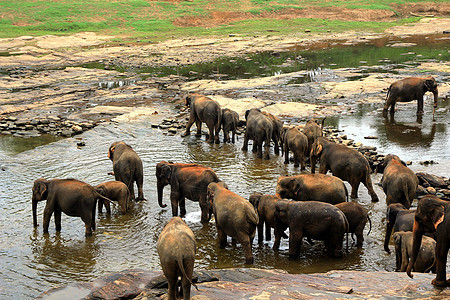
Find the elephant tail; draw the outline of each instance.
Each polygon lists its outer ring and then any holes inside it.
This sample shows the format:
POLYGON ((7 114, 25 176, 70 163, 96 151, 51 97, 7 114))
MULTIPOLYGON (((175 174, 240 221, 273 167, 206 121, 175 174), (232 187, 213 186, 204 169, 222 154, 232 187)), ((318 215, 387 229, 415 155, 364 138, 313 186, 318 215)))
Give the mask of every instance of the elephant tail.
POLYGON ((367 234, 367 236, 370 234, 372 226, 372 223, 370 218, 368 214, 367 217, 367 218, 369 222, 369 230, 367 234))
POLYGON ((100 198, 104 200, 111 202, 109 203, 113 203, 115 202, 110 199, 100 194, 98 190, 94 188, 95 195, 97 196, 97 199, 100 198))
POLYGON ((183 263, 183 258, 181 255, 177 260, 178 264, 184 278, 186 278, 189 282, 189 283, 195 287, 197 291, 199 290, 196 284, 192 282, 191 278, 188 277, 185 271, 183 263))
POLYGON ((385 101, 387 101, 388 98, 391 90, 392 84, 391 84, 388 89, 385 101))
POLYGON ((346 202, 349 202, 349 196, 347 187, 346 187, 344 183, 345 194, 346 196, 346 202))
POLYGON ((404 181, 404 188, 403 188, 404 190, 405 198, 407 202, 408 208, 410 207, 413 200, 414 199, 410 199, 409 194, 410 196, 409 190, 410 192, 410 187, 408 186, 408 182, 404 181))
POLYGON ((434 255, 433 260, 433 264, 431 264, 431 266, 427 268, 424 272, 425 273, 427 273, 435 267, 436 262, 436 258, 434 255))

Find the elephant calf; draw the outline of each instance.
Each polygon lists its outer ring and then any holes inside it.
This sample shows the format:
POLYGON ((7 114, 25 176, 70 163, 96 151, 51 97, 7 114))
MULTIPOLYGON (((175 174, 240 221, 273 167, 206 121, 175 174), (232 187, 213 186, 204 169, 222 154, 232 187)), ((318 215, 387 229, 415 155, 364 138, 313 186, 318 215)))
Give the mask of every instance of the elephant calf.
POLYGON ((365 226, 368 220, 370 226, 367 235, 370 233, 372 225, 367 210, 363 206, 358 203, 354 202, 345 202, 334 205, 337 207, 343 212, 347 219, 349 224, 349 233, 355 233, 357 238, 357 242, 356 246, 361 249, 364 239, 363 233, 365 226))
MULTIPOLYGON (((107 181, 109 182, 102 183, 96 186, 97 190, 99 190, 102 195, 118 203, 123 214, 127 212, 128 208, 128 204, 131 199, 131 195, 129 190, 127 186, 123 182, 117 181, 107 181)), ((108 214, 112 213, 111 212, 110 205, 109 201, 106 201, 102 199, 98 199, 98 212, 102 214, 102 209, 103 205, 104 205, 108 214)))
POLYGON ((192 231, 180 217, 173 217, 166 225, 159 236, 157 244, 157 249, 162 269, 165 276, 168 282, 168 299, 178 299, 178 278, 181 274, 181 282, 183 297, 185 299, 190 299, 190 293, 191 285, 193 285, 197 288, 195 284, 192 283, 192 279, 196 250, 196 243, 194 234, 192 231))
POLYGON ((257 153, 258 158, 262 158, 263 156, 262 146, 264 142, 264 159, 270 159, 270 146, 271 140, 273 136, 273 120, 266 115, 262 113, 259 109, 254 108, 246 111, 246 130, 244 136, 244 140, 242 148, 243 152, 248 150, 248 141, 253 139, 253 146, 252 151, 257 153))
POLYGON ((218 234, 220 248, 225 248, 227 241, 227 236, 230 236, 238 241, 243 246, 245 256, 246 264, 253 264, 252 244, 256 229, 259 222, 259 217, 251 203, 242 197, 230 191, 226 188, 225 184, 221 182, 217 183, 213 182, 208 185, 208 195, 207 197, 211 204, 215 218, 216 226, 218 234))
MULTIPOLYGON (((258 213, 259 219, 258 228, 258 242, 262 244, 264 237, 264 224, 265 226, 265 237, 266 241, 271 241, 271 228, 275 228, 275 206, 278 201, 281 200, 279 197, 272 195, 264 195, 260 193, 254 192, 249 198, 250 203, 253 205, 258 213)), ((284 232, 282 238, 289 238, 284 232)))
POLYGON ((381 184, 386 195, 386 204, 389 205, 393 203, 401 203, 404 207, 408 209, 410 208, 418 186, 418 179, 414 172, 403 163, 398 156, 390 154, 383 159, 382 165, 385 166, 382 179, 381 184))
MULTIPOLYGON (((402 231, 394 233, 393 237, 395 246, 396 260, 396 271, 405 272, 410 259, 408 258, 412 257, 413 241, 413 232, 407 232, 402 231)), ((413 271, 418 272, 426 273, 435 268, 436 259, 435 255, 436 241, 430 237, 424 236, 422 240, 421 246, 416 260, 413 267, 413 271)))
POLYGON ((389 244, 390 237, 393 229, 395 234, 395 232, 404 231, 413 231, 414 218, 415 210, 410 210, 405 208, 403 204, 399 203, 393 203, 388 206, 386 213, 386 224, 387 222, 385 237, 384 246, 384 250, 388 253, 390 253, 389 244))
POLYGON ((297 129, 298 128, 292 127, 294 128, 289 128, 285 131, 283 140, 284 144, 285 164, 289 164, 289 151, 292 151, 294 159, 294 167, 301 166, 301 170, 306 170, 306 158, 308 154, 307 149, 308 151, 308 139, 306 135, 297 129))
POLYGON ((239 117, 238 113, 232 110, 226 108, 222 110, 222 129, 224 137, 223 141, 224 143, 229 142, 230 142, 230 138, 229 133, 231 130, 232 134, 232 138, 231 140, 234 145, 235 141, 235 137, 237 128, 238 127, 239 117))

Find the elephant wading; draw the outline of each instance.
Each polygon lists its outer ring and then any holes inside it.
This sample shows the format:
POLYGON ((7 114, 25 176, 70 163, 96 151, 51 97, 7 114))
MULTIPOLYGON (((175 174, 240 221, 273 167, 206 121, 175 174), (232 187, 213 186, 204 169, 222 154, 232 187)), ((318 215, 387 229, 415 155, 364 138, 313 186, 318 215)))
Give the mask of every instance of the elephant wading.
POLYGON ((434 99, 434 108, 438 107, 437 106, 438 98, 438 91, 437 84, 434 77, 430 76, 425 78, 411 77, 396 81, 390 85, 386 98, 385 104, 383 108, 383 115, 387 116, 387 111, 390 106, 390 113, 393 114, 395 113, 395 104, 398 102, 409 102, 417 99, 417 115, 423 114, 423 97, 425 93, 429 91, 433 93, 434 99))
POLYGON ((323 118, 319 126, 319 120, 315 119, 313 119, 309 120, 303 128, 303 133, 307 136, 308 142, 308 146, 307 153, 309 154, 311 150, 311 148, 315 140, 319 137, 323 136, 323 130, 324 122, 326 118, 323 118))
POLYGON ((253 264, 252 244, 253 240, 259 220, 258 215, 251 203, 242 197, 228 190, 222 182, 218 183, 213 183, 208 184, 208 199, 211 203, 211 205, 215 218, 216 226, 218 234, 220 248, 225 248, 227 243, 227 236, 230 236, 241 244, 244 250, 246 264, 253 264))
POLYGON ((292 199, 298 201, 317 201, 326 202, 331 204, 335 204, 347 201, 348 197, 348 193, 344 183, 342 180, 334 176, 322 174, 302 174, 295 176, 282 176, 278 178, 276 189, 276 195, 280 198, 292 199))
POLYGON ((290 128, 285 131, 283 140, 284 144, 285 164, 289 164, 289 151, 293 151, 294 163, 294 167, 301 166, 301 170, 305 170, 306 166, 306 158, 308 154, 307 149, 308 151, 308 139, 305 134, 301 132, 296 128, 290 128))
POLYGON ((382 164, 385 167, 381 181, 381 184, 386 195, 386 204, 389 205, 393 203, 401 203, 406 208, 410 208, 418 186, 419 181, 415 173, 402 162, 398 156, 390 154, 384 157, 382 164))
POLYGON ((334 143, 323 137, 318 137, 312 147, 311 154, 311 173, 315 173, 316 160, 319 159, 320 161, 319 173, 326 174, 329 169, 335 177, 336 176, 345 181, 349 182, 352 188, 351 195, 352 198, 358 198, 358 189, 361 182, 365 185, 372 200, 372 202, 377 202, 379 201, 378 197, 373 188, 370 175, 371 171, 368 161, 361 153, 344 145, 334 143))
POLYGON ((401 203, 393 203, 388 206, 386 214, 386 220, 387 224, 384 245, 384 250, 388 253, 390 253, 389 245, 390 237, 393 229, 395 234, 395 232, 404 231, 413 231, 414 218, 415 210, 409 210, 404 207, 401 203))
POLYGON ((229 142, 230 142, 230 138, 229 133, 231 130, 232 134, 232 138, 231 140, 234 145, 235 141, 235 136, 239 121, 239 117, 238 113, 232 110, 226 108, 222 110, 222 129, 224 137, 223 141, 224 143, 229 142))
POLYGON ((411 273, 417 259, 422 242, 422 240, 424 233, 435 233, 436 241, 436 278, 432 280, 432 285, 445 287, 450 285, 450 282, 446 280, 446 268, 447 256, 450 245, 450 202, 441 200, 435 196, 428 195, 420 199, 416 210, 413 231, 413 239, 412 254, 406 270, 409 277, 414 277, 411 273))
POLYGON ((162 161, 156 165, 157 190, 159 206, 163 208, 167 206, 162 202, 163 194, 163 190, 166 185, 171 185, 170 201, 171 199, 172 216, 178 216, 178 206, 180 206, 180 214, 183 218, 186 214, 185 201, 185 197, 193 201, 198 201, 201 209, 201 222, 205 223, 209 222, 211 216, 210 205, 207 199, 207 186, 212 182, 220 182, 220 180, 212 169, 196 164, 171 163, 166 161, 162 161))
POLYGON ((317 201, 291 201, 283 200, 277 202, 275 206, 275 215, 276 221, 274 249, 278 249, 280 242, 277 238, 279 238, 287 227, 289 227, 289 257, 294 260, 299 254, 303 237, 311 238, 317 240, 323 240, 326 247, 332 256, 338 258, 342 257, 342 252, 344 235, 349 229, 349 224, 343 212, 338 208, 331 204, 317 201))
MULTIPOLYGON (((125 214, 128 209, 129 202, 131 199, 131 195, 129 190, 127 186, 123 182, 117 181, 107 181, 109 182, 102 183, 96 186, 96 189, 104 196, 118 203, 122 213, 125 214)), ((109 201, 105 201, 102 199, 98 199, 98 212, 102 214, 102 209, 103 205, 104 205, 108 214, 112 213, 111 212, 110 205, 109 201)))
POLYGON ((116 181, 120 181, 126 184, 130 192, 132 199, 135 199, 134 188, 134 183, 135 181, 138 189, 138 198, 136 198, 136 201, 140 201, 145 200, 143 192, 143 165, 141 160, 137 153, 132 149, 132 147, 123 142, 114 142, 110 147, 108 152, 108 156, 113 163, 113 168, 115 179, 116 181))
POLYGON ((268 116, 264 114, 258 109, 254 108, 246 111, 246 130, 244 136, 244 140, 242 150, 247 152, 248 148, 248 141, 253 139, 253 146, 252 151, 257 152, 257 156, 260 158, 263 158, 262 145, 264 143, 264 159, 270 159, 270 146, 271 140, 273 133, 273 122, 268 116))
MULTIPOLYGON (((408 232, 401 231, 393 233, 393 236, 395 248, 396 258, 396 272, 405 272, 409 261, 409 259, 412 255, 413 243, 413 232, 408 232)), ((417 258, 413 267, 414 272, 419 272, 426 273, 434 269, 435 265, 435 252, 436 244, 435 240, 427 236, 423 236, 422 243, 417 258)))
POLYGON ((355 233, 357 238, 357 242, 356 246, 361 249, 364 239, 363 233, 365 226, 368 220, 370 226, 367 235, 370 233, 372 225, 367 210, 363 206, 358 203, 354 202, 345 202, 334 205, 337 207, 343 212, 346 217, 349 224, 349 233, 355 233))
POLYGON ((279 156, 279 147, 280 149, 280 146, 283 151, 283 146, 281 142, 281 135, 284 124, 279 118, 270 113, 266 112, 261 112, 265 115, 272 121, 273 128, 272 135, 272 140, 274 144, 274 153, 279 156))
POLYGON ((195 122, 197 129, 196 137, 201 137, 201 132, 202 122, 206 123, 209 130, 209 135, 206 142, 220 144, 219 135, 221 127, 222 115, 222 111, 220 106, 218 102, 208 97, 197 94, 192 95, 188 95, 185 102, 186 106, 190 108, 190 113, 188 122, 186 126, 186 130, 182 137, 190 135, 190 128, 195 122))
MULTIPOLYGON (((264 237, 264 224, 265 226, 265 240, 270 242, 271 238, 271 228, 275 228, 275 206, 278 201, 281 200, 279 197, 272 195, 264 195, 260 193, 254 192, 249 198, 250 203, 254 206, 257 212, 259 217, 258 230, 258 242, 262 244, 264 237)), ((283 231, 283 238, 289 238, 283 231)))
POLYGON ((90 236, 95 228, 95 221, 96 203, 97 199, 103 199, 110 202, 111 200, 101 195, 101 191, 86 183, 75 179, 56 179, 48 180, 41 178, 34 181, 32 192, 32 201, 33 223, 34 227, 38 227, 37 218, 37 203, 43 200, 47 200, 43 217, 43 232, 48 234, 49 223, 52 215, 54 212, 55 227, 57 231, 61 231, 61 211, 67 215, 73 217, 80 217, 85 224, 85 235, 90 236))
POLYGON ((172 300, 177 299, 179 294, 178 289, 178 277, 181 276, 181 283, 183 298, 186 299, 190 299, 190 293, 191 285, 194 285, 198 289, 196 285, 192 283, 192 278, 194 267, 196 248, 196 243, 194 234, 192 231, 180 217, 173 217, 166 225, 159 236, 157 244, 157 250, 163 272, 168 282, 168 299, 172 300))

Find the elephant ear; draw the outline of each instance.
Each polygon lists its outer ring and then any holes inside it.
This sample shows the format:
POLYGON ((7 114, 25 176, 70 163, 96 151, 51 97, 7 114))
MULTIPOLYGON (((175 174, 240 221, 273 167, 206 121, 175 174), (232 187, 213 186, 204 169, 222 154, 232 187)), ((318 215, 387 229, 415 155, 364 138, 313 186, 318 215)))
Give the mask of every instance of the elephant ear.
POLYGON ((435 87, 435 81, 432 79, 426 79, 424 83, 424 84, 428 91, 434 91, 435 87))
POLYGON ((245 115, 245 119, 247 120, 250 110, 246 110, 245 115))
POLYGON ((292 179, 290 182, 290 186, 292 191, 294 194, 294 199, 297 199, 297 197, 299 193, 301 188, 299 183, 296 179, 292 179))
POLYGON ((317 157, 318 155, 319 157, 323 149, 322 143, 321 145, 316 139, 316 143, 315 141, 313 148, 312 152, 313 150, 313 155, 317 157))
POLYGON ((190 106, 192 99, 192 97, 188 95, 187 97, 186 95, 185 102, 185 106, 188 107, 190 106))
POLYGON ((397 232, 396 231, 393 235, 394 244, 396 247, 396 248, 400 249, 401 247, 401 243, 402 235, 397 232))
POLYGON ((39 194, 41 198, 41 200, 43 200, 47 199, 47 193, 48 195, 47 186, 46 182, 42 181, 38 181, 37 184, 37 191, 39 194))
POLYGON ((438 206, 432 211, 431 215, 431 219, 436 230, 439 224, 443 222, 445 215, 444 211, 444 207, 441 205, 439 206, 438 206))
POLYGON ((163 178, 167 178, 165 179, 169 180, 171 179, 171 175, 172 171, 171 167, 167 165, 163 165, 161 168, 161 177, 163 178))
POLYGON ((108 154, 108 158, 112 160, 113 160, 114 150, 115 152, 115 146, 113 146, 109 148, 108 154))

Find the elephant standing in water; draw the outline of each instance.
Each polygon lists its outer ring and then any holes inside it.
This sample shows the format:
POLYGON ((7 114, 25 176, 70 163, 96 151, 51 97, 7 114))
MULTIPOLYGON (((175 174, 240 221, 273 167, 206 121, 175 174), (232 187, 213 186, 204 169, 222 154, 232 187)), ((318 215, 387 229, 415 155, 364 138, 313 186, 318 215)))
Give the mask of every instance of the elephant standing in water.
POLYGON ((303 128, 303 133, 307 136, 308 142, 308 146, 307 153, 309 154, 311 150, 311 148, 315 140, 319 137, 323 136, 323 132, 324 122, 326 118, 323 118, 319 126, 319 120, 317 119, 310 119, 303 128))
POLYGON ((32 190, 32 203, 33 223, 34 227, 38 227, 37 218, 37 203, 43 200, 47 200, 44 211, 43 222, 43 232, 48 234, 49 223, 52 215, 54 212, 55 227, 57 231, 61 231, 61 212, 73 217, 80 217, 85 224, 85 235, 88 236, 92 235, 92 231, 96 229, 95 222, 95 216, 97 199, 103 199, 110 202, 111 200, 101 195, 101 191, 86 183, 75 179, 57 179, 47 180, 42 178, 35 180, 32 190))
POLYGON ((257 157, 262 158, 263 156, 262 145, 264 142, 264 158, 269 160, 270 156, 270 145, 273 134, 273 122, 268 116, 264 114, 258 109, 254 108, 246 111, 246 130, 244 136, 244 140, 242 148, 243 152, 248 150, 248 141, 253 139, 253 146, 252 151, 257 153, 257 157))
POLYGON ((218 183, 213 182, 208 185, 208 199, 210 202, 215 217, 215 221, 219 240, 219 247, 223 249, 227 243, 227 236, 231 236, 233 240, 237 240, 242 246, 244 250, 246 264, 253 264, 252 244, 253 240, 259 220, 258 215, 251 203, 242 197, 228 190, 222 182, 218 183))
POLYGON ((274 153, 279 156, 279 148, 281 147, 282 151, 283 149, 283 145, 281 142, 281 136, 284 123, 277 117, 270 113, 266 112, 261 112, 265 115, 272 121, 273 128, 272 133, 272 140, 274 144, 274 153))
POLYGON ((209 135, 207 141, 209 143, 213 143, 220 144, 219 135, 221 127, 222 115, 222 111, 220 106, 218 102, 208 97, 197 94, 192 95, 188 95, 185 102, 186 106, 190 108, 190 114, 185 133, 181 135, 184 136, 190 135, 190 128, 195 122, 197 129, 196 137, 201 137, 201 132, 202 122, 206 123, 209 130, 209 135))
POLYGON ((434 108, 438 107, 437 106, 438 100, 438 91, 437 84, 434 77, 430 76, 425 78, 413 77, 406 78, 395 82, 390 85, 386 98, 385 104, 383 108, 383 115, 387 115, 388 108, 390 107, 390 113, 393 114, 395 113, 395 104, 398 102, 409 102, 417 99, 417 115, 423 114, 423 97, 425 93, 429 91, 433 93, 434 99, 434 108))
POLYGON ((445 287, 450 285, 450 281, 446 281, 446 270, 447 256, 450 246, 450 202, 442 200, 435 196, 431 195, 428 195, 419 200, 415 216, 413 231, 413 239, 412 254, 406 270, 409 277, 414 277, 411 273, 417 259, 422 242, 423 235, 426 233, 435 233, 436 241, 436 277, 432 282, 433 285, 438 286, 445 287))
POLYGON ((377 202, 379 201, 378 197, 373 188, 370 173, 371 173, 371 169, 367 160, 361 153, 344 145, 332 142, 323 137, 318 137, 314 143, 311 150, 311 173, 315 173, 316 160, 319 159, 320 162, 319 173, 326 174, 329 169, 335 177, 336 176, 350 183, 352 187, 351 196, 353 198, 357 198, 359 185, 362 182, 368 190, 369 195, 371 196, 372 202, 377 202))
MULTIPOLYGON (((408 264, 409 263, 409 259, 412 255, 413 243, 413 232, 408 232, 400 231, 393 234, 394 241, 396 257, 396 271, 405 272, 408 264)), ((419 253, 414 265, 412 269, 416 272, 426 273, 429 271, 434 269, 436 260, 435 256, 435 252, 436 244, 435 240, 427 236, 423 236, 423 238, 419 253)))
POLYGON ((381 184, 386 195, 386 204, 389 205, 393 203, 401 203, 405 208, 409 209, 416 193, 419 181, 417 177, 413 171, 407 167, 405 163, 396 155, 388 154, 384 159, 382 163, 385 167, 381 181, 381 184))
MULTIPOLYGON (((131 199, 131 195, 129 190, 127 186, 123 182, 117 181, 107 181, 109 182, 102 183, 96 186, 96 189, 99 190, 102 195, 118 203, 122 213, 125 214, 128 209, 129 202, 131 199)), ((105 201, 102 199, 98 199, 98 212, 102 214, 102 209, 103 205, 104 205, 108 214, 110 214, 111 210, 109 201, 105 201)))
POLYGON ((384 246, 384 250, 388 253, 390 253, 389 246, 389 242, 392 231, 396 232, 403 231, 413 231, 414 218, 415 210, 410 210, 405 208, 403 204, 399 203, 394 203, 387 206, 386 219, 387 224, 385 236, 384 246))
POLYGON ((371 224, 371 220, 366 209, 358 203, 354 202, 345 202, 341 203, 335 204, 336 208, 337 207, 343 212, 346 217, 349 224, 349 233, 355 233, 357 238, 357 242, 356 246, 359 248, 362 248, 364 239, 363 232, 367 221, 369 221, 370 227, 367 235, 369 235, 372 226, 371 224))
POLYGON ((191 282, 194 268, 196 249, 196 243, 194 234, 192 231, 180 217, 172 217, 172 219, 167 223, 159 236, 157 244, 157 250, 163 272, 168 282, 168 299, 178 299, 178 277, 181 276, 182 295, 184 299, 190 299, 190 293, 191 285, 197 286, 191 282))
POLYGON ((164 161, 162 161, 156 165, 157 190, 158 196, 158 205, 163 208, 167 206, 162 202, 163 194, 163 190, 166 185, 171 185, 171 192, 170 196, 172 212, 172 216, 178 216, 178 206, 180 206, 180 214, 183 218, 186 214, 185 201, 185 197, 193 201, 198 201, 201 209, 201 222, 205 223, 209 222, 211 215, 210 206, 207 200, 207 186, 212 182, 219 182, 221 181, 212 169, 196 164, 173 163, 164 161))
POLYGON ((114 142, 110 147, 108 153, 108 157, 113 163, 113 173, 109 173, 114 175, 116 181, 120 181, 127 185, 131 195, 131 199, 135 199, 134 188, 134 183, 135 181, 138 188, 138 196, 135 201, 140 201, 145 200, 143 192, 143 165, 141 160, 137 153, 132 149, 132 147, 123 142, 114 142))
POLYGON ((292 128, 289 128, 285 131, 283 140, 284 144, 285 164, 289 164, 289 151, 292 151, 294 159, 294 167, 301 166, 301 170, 305 170, 306 166, 306 158, 308 154, 307 149, 308 151, 308 139, 305 134, 300 131, 296 127, 292 128))
POLYGON ((226 108, 222 110, 222 129, 224 136, 223 142, 226 143, 226 142, 230 142, 230 138, 229 133, 231 130, 232 134, 232 138, 231 140, 234 145, 235 141, 235 136, 239 121, 239 117, 238 113, 234 111, 227 108, 226 108))

